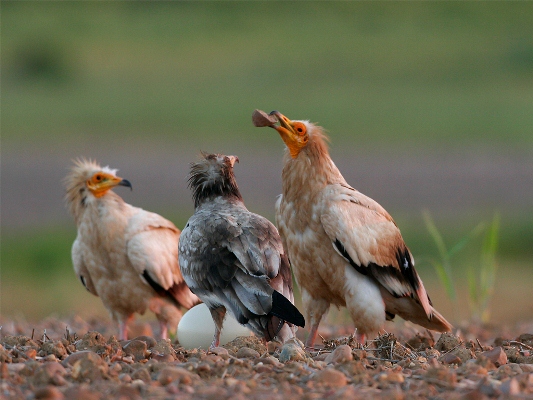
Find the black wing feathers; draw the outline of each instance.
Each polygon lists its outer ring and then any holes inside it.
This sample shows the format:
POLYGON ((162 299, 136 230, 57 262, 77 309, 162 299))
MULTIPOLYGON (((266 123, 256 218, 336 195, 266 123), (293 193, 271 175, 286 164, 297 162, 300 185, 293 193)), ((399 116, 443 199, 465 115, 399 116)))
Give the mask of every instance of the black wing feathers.
POLYGON ((174 305, 176 305, 176 307, 181 308, 182 304, 180 304, 178 300, 174 296, 172 292, 172 287, 168 290, 166 290, 153 279, 150 275, 147 270, 144 270, 142 275, 143 277, 146 281, 155 291, 159 296, 164 297, 165 297, 171 300, 174 305))
POLYGON ((370 275, 388 290, 394 297, 402 297, 407 295, 414 296, 420 285, 418 275, 412 262, 411 256, 406 246, 398 250, 396 254, 399 269, 392 266, 384 266, 373 263, 363 266, 355 263, 340 240, 337 238, 333 244, 338 251, 350 264, 358 272, 364 275, 370 275), (400 290, 394 290, 395 288, 400 290))

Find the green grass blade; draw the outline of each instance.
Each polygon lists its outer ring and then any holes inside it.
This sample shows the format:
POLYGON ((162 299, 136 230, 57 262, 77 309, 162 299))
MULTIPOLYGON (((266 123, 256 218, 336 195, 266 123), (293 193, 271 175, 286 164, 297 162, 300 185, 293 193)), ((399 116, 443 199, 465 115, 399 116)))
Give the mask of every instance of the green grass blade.
POLYGON ((449 250, 448 255, 450 258, 461 250, 473 239, 477 237, 480 233, 484 231, 486 223, 482 222, 481 222, 473 229, 461 240, 456 244, 449 250))
POLYGON ((424 210, 422 213, 425 224, 428 231, 432 237, 436 245, 439 252, 440 256, 443 260, 448 260, 448 252, 442 236, 436 227, 428 211, 424 210))
POLYGON ((450 275, 447 271, 442 263, 437 261, 432 261, 432 265, 433 265, 439 279, 444 287, 448 297, 452 302, 456 302, 456 293, 455 288, 450 275))
POLYGON ((469 306, 471 315, 478 320, 481 316, 479 315, 480 309, 480 301, 481 299, 479 291, 479 286, 478 282, 476 278, 475 269, 471 264, 467 269, 467 276, 468 294, 469 306))
POLYGON ((496 256, 498 245, 498 236, 500 221, 499 214, 495 213, 493 220, 486 233, 483 241, 480 262, 480 304, 481 318, 483 322, 488 322, 490 317, 489 306, 489 301, 493 294, 496 278, 497 265, 496 256))

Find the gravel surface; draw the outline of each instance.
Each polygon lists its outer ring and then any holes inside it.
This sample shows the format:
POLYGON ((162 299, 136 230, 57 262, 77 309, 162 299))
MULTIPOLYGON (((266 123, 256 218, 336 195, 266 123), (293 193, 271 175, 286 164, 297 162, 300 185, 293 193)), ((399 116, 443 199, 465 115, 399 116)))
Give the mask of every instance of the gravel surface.
POLYGON ((396 399, 427 398, 444 399, 533 398, 533 322, 512 327, 490 327, 471 324, 460 327, 452 334, 432 334, 428 331, 416 330, 410 325, 394 326, 395 332, 382 334, 362 347, 356 344, 347 327, 338 326, 322 328, 323 343, 314 350, 304 350, 300 341, 296 339, 281 345, 270 342, 267 347, 255 337, 241 337, 212 351, 197 349, 186 350, 175 341, 157 340, 148 324, 138 324, 133 328, 134 340, 118 341, 113 334, 114 324, 97 319, 87 321, 75 317, 61 320, 50 318, 34 324, 23 321, 3 320, 0 338, 1 384, 0 399, 225 399, 332 399, 391 398, 396 399))

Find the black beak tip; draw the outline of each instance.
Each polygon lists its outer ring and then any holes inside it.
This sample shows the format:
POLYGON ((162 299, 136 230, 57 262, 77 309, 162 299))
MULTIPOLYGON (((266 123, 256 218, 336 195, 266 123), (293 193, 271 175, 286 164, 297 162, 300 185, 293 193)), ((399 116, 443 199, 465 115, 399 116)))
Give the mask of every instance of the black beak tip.
POLYGON ((132 185, 129 180, 124 179, 118 184, 121 186, 129 187, 132 191, 133 190, 132 185))

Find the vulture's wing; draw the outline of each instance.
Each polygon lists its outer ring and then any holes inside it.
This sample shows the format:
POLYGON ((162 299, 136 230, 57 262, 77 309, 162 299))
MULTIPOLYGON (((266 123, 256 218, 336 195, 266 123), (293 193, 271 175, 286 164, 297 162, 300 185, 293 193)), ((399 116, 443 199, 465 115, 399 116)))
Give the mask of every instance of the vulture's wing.
POLYGON ((395 297, 413 297, 421 303, 428 317, 432 314, 431 304, 424 287, 414 267, 412 256, 405 244, 398 228, 388 213, 376 202, 347 185, 337 184, 327 188, 322 198, 323 213, 320 219, 324 229, 331 240, 333 248, 352 265, 360 273, 374 277, 383 287, 395 297))
POLYGON ((282 296, 279 296, 269 282, 279 276, 282 259, 286 261, 283 268, 289 268, 283 253, 283 248, 275 227, 266 218, 244 211, 238 215, 198 213, 191 217, 188 225, 183 231, 180 243, 180 256, 187 259, 187 268, 191 276, 187 281, 193 292, 204 298, 210 298, 211 304, 217 304, 221 297, 225 299, 224 303, 230 306, 237 320, 243 324, 254 318, 272 313, 289 322, 296 323, 301 321, 291 321, 293 305, 282 296), (283 303, 280 308, 287 306, 287 310, 278 310, 278 301, 283 303))
POLYGON ((82 244, 77 237, 73 244, 71 252, 72 254, 73 265, 75 272, 86 289, 91 293, 96 296, 98 296, 97 292, 85 264, 82 244))
POLYGON ((180 231, 169 221, 157 214, 141 210, 129 220, 126 236, 127 256, 134 268, 159 295, 169 297, 185 308, 190 308, 195 304, 199 302, 196 296, 192 294, 184 281, 179 268, 178 255, 178 244, 180 231))

